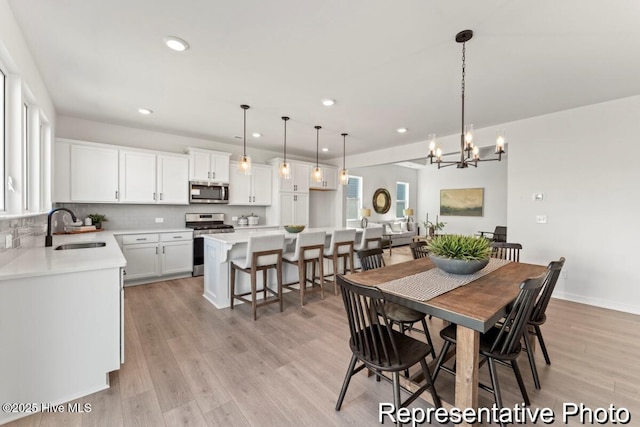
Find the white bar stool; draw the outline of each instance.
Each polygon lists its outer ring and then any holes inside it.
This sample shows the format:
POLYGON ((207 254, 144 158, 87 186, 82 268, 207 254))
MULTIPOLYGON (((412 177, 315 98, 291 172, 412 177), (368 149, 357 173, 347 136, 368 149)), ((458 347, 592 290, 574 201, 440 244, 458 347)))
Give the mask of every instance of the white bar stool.
POLYGON ((334 287, 334 291, 337 296, 338 292, 338 287, 336 279, 337 271, 339 265, 338 261, 341 257, 343 260, 343 274, 346 274, 347 268, 347 261, 349 261, 349 272, 353 272, 354 266, 354 256, 353 258, 356 230, 354 229, 344 229, 340 230, 332 230, 330 246, 324 250, 324 258, 330 260, 332 263, 332 271, 334 287))
POLYGON ((298 266, 299 280, 300 281, 282 285, 286 288, 299 291, 300 297, 300 305, 304 307, 304 298, 306 292, 317 291, 321 291, 321 298, 324 299, 324 279, 323 256, 326 234, 325 232, 303 232, 297 234, 295 248, 293 252, 285 252, 283 255, 283 262, 298 266), (318 264, 320 281, 319 288, 314 288, 316 281, 316 263, 318 264), (307 279, 307 268, 308 264, 312 264, 312 270, 311 279, 307 279), (299 289, 296 289, 291 286, 299 284, 299 289), (311 283, 311 287, 307 290, 307 283, 311 283))
MULTIPOLYGON (((354 250, 356 253, 362 250, 372 249, 377 248, 382 248, 382 239, 384 228, 380 225, 374 225, 363 229, 360 241, 355 245, 354 250)), ((358 256, 354 258, 355 266, 354 270, 361 269, 361 262, 358 256)))
POLYGON ((231 295, 230 308, 234 310, 234 301, 237 299, 252 305, 253 316, 254 322, 257 317, 257 308, 272 303, 279 302, 281 313, 283 309, 282 286, 282 259, 284 244, 284 234, 276 234, 278 235, 254 236, 250 237, 247 246, 246 256, 243 258, 233 259, 231 262, 231 270, 230 285, 231 295), (251 280, 251 291, 239 294, 235 294, 235 289, 236 269, 250 274, 251 280), (257 271, 263 271, 263 285, 262 289, 264 301, 257 303, 257 271), (267 276, 268 269, 275 269, 277 278, 277 292, 268 287, 267 276), (277 297, 268 299, 267 292, 277 297), (244 297, 251 294, 251 301, 244 297))

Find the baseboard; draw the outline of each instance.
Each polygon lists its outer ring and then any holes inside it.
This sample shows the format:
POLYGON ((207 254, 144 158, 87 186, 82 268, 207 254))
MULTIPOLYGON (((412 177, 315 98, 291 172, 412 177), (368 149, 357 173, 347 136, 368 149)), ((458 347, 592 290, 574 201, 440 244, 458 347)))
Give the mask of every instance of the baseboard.
POLYGON ((619 311, 627 313, 640 315, 640 307, 599 298, 587 297, 581 295, 559 292, 554 292, 553 298, 556 298, 571 301, 581 303, 598 307, 608 309, 619 311))

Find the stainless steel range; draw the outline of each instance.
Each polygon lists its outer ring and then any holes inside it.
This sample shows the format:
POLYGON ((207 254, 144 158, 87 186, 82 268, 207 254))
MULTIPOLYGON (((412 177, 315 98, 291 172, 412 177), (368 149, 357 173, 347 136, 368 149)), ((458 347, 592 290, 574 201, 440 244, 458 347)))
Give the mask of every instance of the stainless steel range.
POLYGON ((226 233, 230 233, 234 232, 233 226, 224 223, 224 213, 186 213, 186 227, 194 229, 193 261, 194 267, 193 272, 193 276, 201 276, 204 272, 204 246, 203 235, 207 234, 226 233))

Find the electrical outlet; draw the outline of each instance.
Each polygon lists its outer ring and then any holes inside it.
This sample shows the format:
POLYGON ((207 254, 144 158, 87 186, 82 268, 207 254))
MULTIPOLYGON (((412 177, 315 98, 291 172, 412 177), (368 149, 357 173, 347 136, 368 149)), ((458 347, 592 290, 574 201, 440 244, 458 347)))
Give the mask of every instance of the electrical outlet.
POLYGON ((5 248, 10 249, 8 248, 12 248, 13 239, 11 234, 7 234, 5 237, 5 248))
POLYGON ((237 221, 238 219, 238 217, 236 216, 232 216, 232 221, 237 221))
POLYGON ((547 222, 547 216, 545 215, 537 215, 536 218, 536 223, 541 224, 546 224, 547 222))
POLYGON ((532 198, 535 201, 540 201, 544 200, 544 193, 533 193, 532 198))
POLYGON ((164 222, 164 218, 155 218, 155 223, 162 223, 164 222))
POLYGON ((566 270, 561 270, 560 275, 559 277, 563 279, 566 279, 567 278, 567 274, 566 270))

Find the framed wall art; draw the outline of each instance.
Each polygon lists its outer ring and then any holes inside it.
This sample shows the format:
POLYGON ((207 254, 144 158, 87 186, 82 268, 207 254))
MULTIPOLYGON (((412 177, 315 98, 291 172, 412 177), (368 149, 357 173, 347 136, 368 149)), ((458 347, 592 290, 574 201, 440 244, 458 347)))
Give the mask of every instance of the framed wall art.
POLYGON ((467 188, 463 189, 440 189, 440 215, 445 216, 483 216, 484 188, 467 188))

